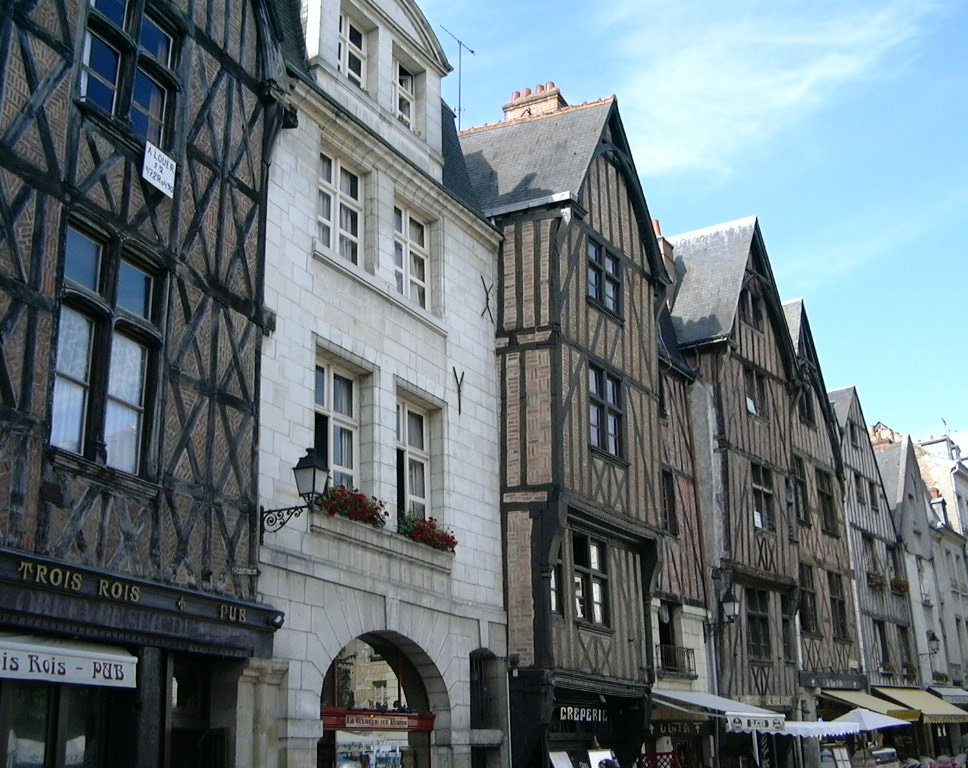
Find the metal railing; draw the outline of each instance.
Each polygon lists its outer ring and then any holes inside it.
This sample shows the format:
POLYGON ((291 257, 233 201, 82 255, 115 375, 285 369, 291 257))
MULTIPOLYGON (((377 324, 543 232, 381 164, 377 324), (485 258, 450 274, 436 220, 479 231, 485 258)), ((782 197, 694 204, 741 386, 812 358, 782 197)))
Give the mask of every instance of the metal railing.
POLYGON ((659 644, 656 648, 655 654, 658 671, 662 673, 667 673, 687 675, 696 675, 694 651, 692 648, 659 644))

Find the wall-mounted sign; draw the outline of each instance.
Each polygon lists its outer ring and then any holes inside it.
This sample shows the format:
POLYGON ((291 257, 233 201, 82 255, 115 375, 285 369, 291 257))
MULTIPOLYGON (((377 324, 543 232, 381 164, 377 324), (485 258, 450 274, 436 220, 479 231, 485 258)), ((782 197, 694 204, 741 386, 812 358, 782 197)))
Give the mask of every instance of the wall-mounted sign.
POLYGON ((856 690, 865 690, 867 682, 866 675, 855 673, 846 673, 811 671, 800 671, 799 676, 799 682, 801 686, 811 688, 822 688, 856 690))
POLYGON ((170 198, 173 198, 176 166, 175 161, 150 142, 146 142, 146 147, 142 172, 143 178, 170 198))
POLYGON ((708 721, 670 721, 652 720, 649 725, 649 734, 652 736, 699 736, 712 734, 708 721))
POLYGON ((75 643, 52 641, 28 636, 14 635, 0 636, 0 678, 108 687, 135 688, 136 682, 137 658, 121 649, 75 643))

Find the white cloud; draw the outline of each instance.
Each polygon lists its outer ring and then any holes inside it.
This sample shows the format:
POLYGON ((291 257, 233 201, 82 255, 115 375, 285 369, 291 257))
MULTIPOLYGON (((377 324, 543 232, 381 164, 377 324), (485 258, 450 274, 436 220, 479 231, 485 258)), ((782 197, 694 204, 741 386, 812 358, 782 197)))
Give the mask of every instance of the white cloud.
POLYGON ((900 0, 862 4, 825 3, 787 5, 779 2, 653 3, 640 0, 619 0, 598 21, 601 34, 617 38, 610 70, 641 171, 649 175, 686 169, 729 171, 739 156, 838 97, 856 80, 875 75, 888 54, 916 35, 933 8, 929 3, 900 0))

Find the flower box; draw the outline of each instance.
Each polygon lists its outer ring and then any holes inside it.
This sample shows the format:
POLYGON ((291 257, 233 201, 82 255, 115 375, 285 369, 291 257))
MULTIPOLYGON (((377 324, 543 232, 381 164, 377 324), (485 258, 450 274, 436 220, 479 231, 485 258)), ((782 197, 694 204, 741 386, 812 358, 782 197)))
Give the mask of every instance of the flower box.
POLYGON ((424 519, 404 512, 398 512, 398 532, 413 540, 427 545, 435 549, 446 552, 454 552, 458 542, 451 532, 441 527, 436 518, 432 517, 424 519))
POLYGON ((880 573, 868 571, 866 575, 867 586, 872 589, 879 590, 883 589, 885 585, 885 579, 880 573))
POLYGON ((906 579, 898 577, 891 578, 890 585, 891 591, 898 594, 907 594, 909 591, 909 584, 906 579))
POLYGON ((383 528, 386 524, 388 514, 382 501, 373 497, 369 497, 357 490, 338 486, 327 489, 320 499, 319 504, 321 510, 331 516, 339 516, 367 524, 376 528, 383 528))

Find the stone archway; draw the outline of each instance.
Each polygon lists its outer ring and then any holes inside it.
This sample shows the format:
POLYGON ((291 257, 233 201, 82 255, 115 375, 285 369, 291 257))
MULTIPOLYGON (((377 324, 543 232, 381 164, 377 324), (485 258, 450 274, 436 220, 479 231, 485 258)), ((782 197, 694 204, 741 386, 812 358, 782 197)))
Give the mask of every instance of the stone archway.
POLYGON ((324 677, 321 693, 321 715, 323 722, 323 735, 317 748, 317 768, 430 768, 434 763, 431 747, 450 743, 450 703, 442 676, 428 655, 415 642, 396 632, 379 631, 362 634, 344 646, 332 661, 324 677))

